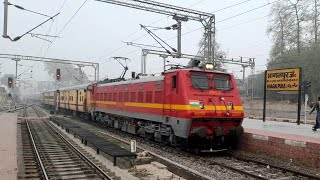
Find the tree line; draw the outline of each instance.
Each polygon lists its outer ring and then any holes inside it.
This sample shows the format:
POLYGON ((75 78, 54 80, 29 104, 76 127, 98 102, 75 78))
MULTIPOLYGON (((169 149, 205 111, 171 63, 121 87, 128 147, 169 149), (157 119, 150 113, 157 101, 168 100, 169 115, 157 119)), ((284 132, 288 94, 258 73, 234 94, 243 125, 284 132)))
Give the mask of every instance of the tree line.
POLYGON ((268 69, 275 69, 299 67, 302 67, 302 81, 311 81, 311 86, 308 92, 309 95, 313 98, 320 96, 320 52, 319 25, 320 15, 319 10, 320 4, 319 0, 283 0, 276 3, 271 7, 270 14, 270 18, 267 33, 272 41, 272 46, 267 66, 268 69))

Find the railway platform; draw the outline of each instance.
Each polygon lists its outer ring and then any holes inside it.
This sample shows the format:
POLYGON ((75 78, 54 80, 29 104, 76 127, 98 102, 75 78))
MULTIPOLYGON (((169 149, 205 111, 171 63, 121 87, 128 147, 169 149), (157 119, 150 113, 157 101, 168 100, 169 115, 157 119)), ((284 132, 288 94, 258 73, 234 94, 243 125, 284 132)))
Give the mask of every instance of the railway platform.
POLYGON ((1 113, 0 116, 0 170, 0 179, 13 180, 17 179, 17 173, 18 169, 17 160, 17 114, 15 113, 1 113))
POLYGON ((245 134, 242 137, 239 143, 239 149, 247 152, 251 152, 257 154, 261 154, 279 159, 284 159, 290 162, 298 164, 313 167, 320 168, 320 131, 312 131, 312 125, 306 124, 297 125, 297 124, 285 122, 268 121, 264 122, 262 120, 246 119, 243 122, 243 126, 245 130, 245 134))

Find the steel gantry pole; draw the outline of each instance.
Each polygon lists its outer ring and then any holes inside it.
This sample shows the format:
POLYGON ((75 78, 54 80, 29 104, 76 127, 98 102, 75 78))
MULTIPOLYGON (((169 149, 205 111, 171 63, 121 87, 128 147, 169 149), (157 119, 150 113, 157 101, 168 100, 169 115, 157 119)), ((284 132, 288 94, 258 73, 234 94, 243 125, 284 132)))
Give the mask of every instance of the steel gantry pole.
POLYGON ((8 3, 9 5, 8 0, 4 0, 4 19, 3 34, 3 38, 8 38, 7 30, 8 24, 8 3))
POLYGON ((19 58, 12 58, 12 60, 16 62, 16 66, 15 75, 15 85, 17 83, 18 75, 18 62, 21 61, 19 58))
POLYGON ((72 60, 53 58, 47 58, 34 56, 30 56, 13 54, 0 54, 0 59, 10 59, 16 61, 16 80, 18 77, 17 69, 18 67, 18 61, 29 61, 42 62, 58 64, 66 64, 84 67, 84 66, 89 67, 93 67, 95 70, 95 81, 99 80, 99 63, 96 63, 85 61, 72 60))
POLYGON ((149 0, 96 0, 96 1, 122 6, 150 12, 171 16, 177 21, 177 28, 178 33, 177 38, 177 50, 176 57, 180 58, 182 53, 181 47, 181 43, 182 29, 181 27, 182 21, 187 21, 189 20, 198 21, 205 24, 206 33, 209 38, 207 44, 206 48, 208 52, 208 61, 213 61, 214 57, 214 49, 212 41, 212 37, 215 33, 214 34, 215 24, 215 15, 213 14, 186 8, 181 7, 160 2, 149 0))

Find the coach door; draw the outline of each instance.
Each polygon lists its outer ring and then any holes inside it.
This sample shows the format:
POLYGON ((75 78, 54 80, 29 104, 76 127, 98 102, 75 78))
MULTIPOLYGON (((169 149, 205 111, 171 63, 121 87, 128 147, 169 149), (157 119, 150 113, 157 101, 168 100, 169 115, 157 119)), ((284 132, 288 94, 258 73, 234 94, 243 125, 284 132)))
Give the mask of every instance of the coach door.
POLYGON ((175 72, 173 73, 167 74, 165 77, 165 90, 164 88, 165 95, 164 99, 165 109, 165 116, 176 116, 176 112, 174 108, 175 102, 175 98, 177 98, 177 94, 178 82, 177 73, 175 72))

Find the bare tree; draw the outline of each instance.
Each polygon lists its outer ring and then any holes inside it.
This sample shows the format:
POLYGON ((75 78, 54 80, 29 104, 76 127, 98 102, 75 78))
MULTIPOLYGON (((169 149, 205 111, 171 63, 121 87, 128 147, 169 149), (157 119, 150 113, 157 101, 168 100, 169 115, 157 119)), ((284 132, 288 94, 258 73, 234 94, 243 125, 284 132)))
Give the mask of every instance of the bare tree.
POLYGON ((313 6, 314 12, 312 17, 313 25, 314 29, 313 27, 314 42, 317 43, 318 43, 318 26, 319 16, 318 9, 319 7, 318 0, 312 0, 314 5, 313 6))
MULTIPOLYGON (((206 40, 205 34, 200 41, 198 45, 199 49, 197 53, 198 56, 200 56, 204 57, 204 59, 201 60, 204 61, 205 61, 205 56, 206 57, 207 57, 208 49, 206 45, 207 45, 206 40)), ((212 38, 214 39, 211 41, 215 41, 212 43, 214 46, 214 51, 215 59, 219 59, 219 57, 225 57, 226 55, 226 54, 221 48, 220 44, 214 40, 216 38, 212 38)), ((217 70, 218 69, 220 69, 222 65, 218 62, 215 62, 217 70)))
POLYGON ((306 37, 302 36, 305 27, 302 27, 305 25, 307 17, 309 16, 307 9, 309 8, 309 3, 306 2, 310 0, 284 0, 278 2, 273 5, 270 12, 271 20, 268 28, 267 33, 272 36, 273 42, 274 42, 272 50, 270 54, 273 57, 280 55, 287 51, 294 49, 299 53, 301 53, 302 48, 305 41, 306 37))
POLYGON ((272 18, 269 23, 269 26, 267 30, 268 35, 272 36, 273 46, 270 54, 271 54, 272 57, 275 57, 284 53, 288 47, 290 43, 289 41, 291 32, 290 28, 292 25, 293 20, 291 14, 290 10, 285 2, 278 2, 271 8, 270 15, 272 18))
POLYGON ((294 3, 290 0, 289 0, 290 2, 293 6, 295 13, 297 28, 296 32, 297 34, 296 33, 297 43, 297 52, 300 53, 301 51, 301 40, 300 42, 301 34, 301 25, 300 27, 301 23, 300 17, 299 15, 298 4, 300 1, 301 0, 296 0, 296 2, 294 3))

